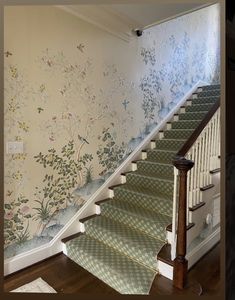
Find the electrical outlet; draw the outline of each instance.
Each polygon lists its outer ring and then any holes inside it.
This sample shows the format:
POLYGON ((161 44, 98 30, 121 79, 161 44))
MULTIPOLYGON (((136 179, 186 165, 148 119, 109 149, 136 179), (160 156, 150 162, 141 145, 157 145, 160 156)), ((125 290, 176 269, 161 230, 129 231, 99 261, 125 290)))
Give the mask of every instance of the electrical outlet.
POLYGON ((23 142, 18 142, 18 141, 16 142, 7 142, 6 147, 6 153, 9 154, 14 154, 23 153, 23 142))

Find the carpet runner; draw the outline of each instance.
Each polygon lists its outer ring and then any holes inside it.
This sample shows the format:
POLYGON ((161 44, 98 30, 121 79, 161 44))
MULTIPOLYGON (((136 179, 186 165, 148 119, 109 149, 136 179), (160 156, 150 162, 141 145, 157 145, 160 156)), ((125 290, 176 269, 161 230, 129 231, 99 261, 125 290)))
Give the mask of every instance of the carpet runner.
POLYGON ((173 169, 172 160, 180 148, 184 144, 203 118, 220 96, 219 85, 203 86, 202 91, 197 93, 197 98, 193 99, 191 105, 185 107, 185 112, 179 114, 179 120, 171 122, 171 129, 164 131, 164 138, 155 140, 155 148, 146 150, 148 158, 136 162, 138 170, 126 173, 126 183, 113 188, 114 197, 100 204, 101 214, 84 222, 86 233, 66 242, 67 256, 91 273, 122 294, 135 294, 144 295, 149 293, 154 278, 158 271, 157 266, 157 254, 166 243, 166 228, 172 221, 173 179, 173 169))

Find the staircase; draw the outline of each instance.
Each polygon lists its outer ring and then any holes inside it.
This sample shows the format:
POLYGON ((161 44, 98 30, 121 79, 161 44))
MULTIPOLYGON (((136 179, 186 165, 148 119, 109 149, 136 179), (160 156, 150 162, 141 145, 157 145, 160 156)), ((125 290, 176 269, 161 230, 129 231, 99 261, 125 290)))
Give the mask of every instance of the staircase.
POLYGON ((122 174, 125 183, 110 187, 110 198, 95 202, 100 208, 101 214, 88 217, 79 221, 84 224, 85 232, 64 239, 67 256, 88 271, 122 294, 148 294, 155 276, 158 272, 158 264, 159 254, 164 247, 170 247, 167 241, 167 229, 172 222, 173 213, 174 167, 171 161, 193 133, 208 112, 219 98, 220 94, 219 84, 201 87, 188 101, 186 106, 182 107, 172 122, 167 124, 166 130, 160 132, 158 138, 152 141, 150 147, 142 152, 142 159, 132 163, 136 170, 122 174))

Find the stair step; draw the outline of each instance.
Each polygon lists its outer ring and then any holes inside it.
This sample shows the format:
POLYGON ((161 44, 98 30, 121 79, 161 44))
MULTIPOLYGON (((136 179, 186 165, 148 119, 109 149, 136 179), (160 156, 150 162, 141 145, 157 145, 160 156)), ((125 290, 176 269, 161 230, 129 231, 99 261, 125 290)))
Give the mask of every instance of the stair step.
POLYGON ((66 243, 67 251, 67 256, 74 261, 100 279, 122 294, 148 294, 153 280, 156 274, 157 273, 141 265, 101 242, 85 234, 77 238, 66 243))
POLYGON ((200 88, 204 91, 211 90, 215 90, 216 88, 216 90, 220 89, 220 84, 211 84, 213 85, 209 85, 198 87, 200 88))
POLYGON ((209 111, 205 111, 203 112, 188 112, 183 114, 179 114, 179 120, 202 120, 205 116, 205 114, 209 111))
POLYGON ((149 176, 138 173, 138 171, 139 170, 126 174, 126 184, 136 187, 144 188, 149 190, 152 192, 157 192, 161 194, 163 194, 170 197, 173 196, 173 177, 172 180, 159 178, 157 177, 149 176))
MULTIPOLYGON (((176 151, 181 148, 181 147, 186 141, 186 139, 170 139, 164 138, 160 140, 156 140, 155 143, 156 149, 163 150, 167 150, 176 151)), ((177 122, 174 122, 171 124, 175 123, 179 123, 177 122)))
POLYGON ((157 259, 169 265, 173 266, 174 262, 171 259, 171 245, 169 244, 165 244, 159 252, 157 256, 157 259))
POLYGON ((168 179, 173 180, 174 173, 174 169, 172 164, 164 164, 153 162, 151 162, 147 160, 139 160, 141 161, 137 161, 137 171, 142 174, 144 175, 148 174, 152 176, 156 176, 159 178, 168 179))
POLYGON ((206 104, 213 103, 213 104, 218 100, 219 100, 220 97, 216 96, 211 96, 207 97, 202 97, 195 99, 190 100, 192 101, 192 105, 197 104, 206 104))
POLYGON ((210 104, 194 104, 190 106, 187 106, 185 110, 187 112, 196 112, 205 111, 209 111, 213 105, 213 103, 208 103, 210 104))
POLYGON ((186 139, 192 134, 193 130, 191 129, 172 129, 170 130, 166 130, 164 133, 164 137, 168 139, 186 139))
POLYGON ((137 188, 126 184, 121 187, 116 188, 114 191, 114 199, 119 199, 117 200, 125 201, 133 205, 135 205, 141 209, 142 208, 153 211, 163 214, 171 216, 173 208, 172 197, 166 197, 166 195, 162 195, 158 192, 151 192, 147 189, 139 187, 137 188))
POLYGON ((101 204, 101 214, 111 218, 126 225, 131 227, 144 233, 151 236, 151 237, 165 241, 166 239, 166 226, 171 223, 172 217, 142 208, 141 210, 136 206, 125 201, 121 201, 115 198, 105 203, 101 204))
POLYGON ((178 121, 172 122, 172 129, 192 129, 194 130, 200 123, 200 121, 198 120, 180 120, 182 121, 178 121))
POLYGON ((161 241, 146 235, 123 224, 105 216, 101 216, 86 222, 86 234, 100 241, 114 249, 122 253, 126 256, 143 265, 154 270, 158 269, 157 268, 157 261, 156 256, 159 251, 164 244, 165 243, 161 241))
POLYGON ((157 149, 148 149, 147 152, 147 161, 152 161, 160 163, 172 164, 173 159, 175 158, 176 152, 176 151, 159 150, 157 149))
POLYGON ((198 98, 203 97, 216 96, 220 96, 220 89, 217 89, 213 90, 209 90, 205 91, 205 90, 201 92, 197 93, 197 96, 198 98))

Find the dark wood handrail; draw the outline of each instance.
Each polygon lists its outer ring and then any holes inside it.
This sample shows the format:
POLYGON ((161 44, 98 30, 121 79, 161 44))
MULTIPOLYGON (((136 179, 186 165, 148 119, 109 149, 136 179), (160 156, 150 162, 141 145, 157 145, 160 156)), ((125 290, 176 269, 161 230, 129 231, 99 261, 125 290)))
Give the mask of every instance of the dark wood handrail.
POLYGON ((189 150, 195 142, 198 137, 202 131, 209 122, 219 107, 220 106, 220 102, 218 99, 215 103, 205 116, 198 126, 194 131, 186 142, 181 148, 175 156, 184 157, 189 150))
POLYGON ((186 258, 185 259, 186 253, 187 236, 186 234, 187 226, 186 222, 187 214, 187 172, 194 166, 194 162, 185 158, 186 154, 195 142, 202 131, 209 122, 219 107, 220 103, 218 99, 215 103, 205 116, 186 142, 178 152, 175 157, 173 161, 173 165, 179 170, 179 186, 178 209, 178 222, 177 229, 176 252, 176 258, 174 259, 173 270, 173 285, 179 289, 183 289, 186 283, 187 277, 188 262, 186 258))

